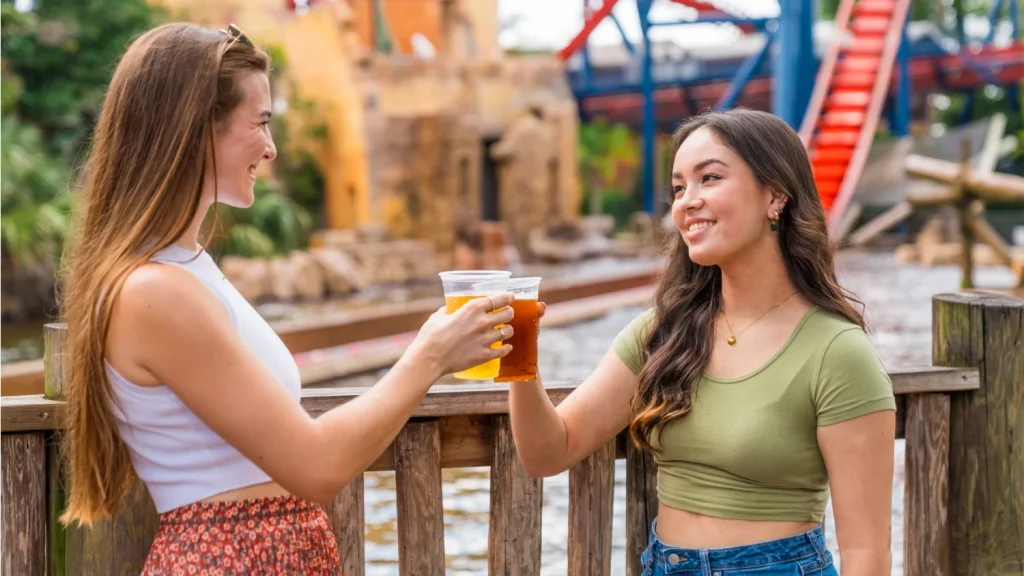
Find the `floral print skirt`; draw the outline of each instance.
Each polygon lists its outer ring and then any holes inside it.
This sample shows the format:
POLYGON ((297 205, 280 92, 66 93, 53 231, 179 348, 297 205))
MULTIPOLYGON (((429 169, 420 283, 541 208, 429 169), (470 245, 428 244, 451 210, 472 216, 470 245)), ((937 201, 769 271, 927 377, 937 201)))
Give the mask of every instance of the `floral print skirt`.
POLYGON ((160 515, 158 529, 142 572, 142 576, 170 576, 204 574, 229 576, 276 574, 329 575, 334 576, 340 573, 339 553, 327 514, 322 506, 293 496, 283 496, 248 500, 190 504, 160 515))

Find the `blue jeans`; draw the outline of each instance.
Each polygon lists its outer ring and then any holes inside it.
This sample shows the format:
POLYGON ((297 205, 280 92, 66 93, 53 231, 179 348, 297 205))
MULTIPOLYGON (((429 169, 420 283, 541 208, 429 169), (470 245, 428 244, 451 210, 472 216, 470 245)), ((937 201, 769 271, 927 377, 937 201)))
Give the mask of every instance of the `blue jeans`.
POLYGON ((736 547, 704 549, 685 549, 666 545, 657 537, 655 520, 652 526, 648 547, 641 556, 642 576, 693 575, 691 576, 840 576, 833 564, 833 559, 825 544, 823 532, 820 525, 805 533, 781 539, 736 547))

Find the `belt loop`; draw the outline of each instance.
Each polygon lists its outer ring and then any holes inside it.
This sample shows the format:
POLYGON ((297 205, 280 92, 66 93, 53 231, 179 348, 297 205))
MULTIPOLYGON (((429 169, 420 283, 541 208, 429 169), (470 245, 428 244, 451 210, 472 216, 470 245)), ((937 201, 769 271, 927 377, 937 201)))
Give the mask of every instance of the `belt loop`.
POLYGON ((820 525, 819 526, 807 532, 806 535, 814 548, 819 558, 819 561, 823 566, 826 560, 828 552, 824 540, 820 525))

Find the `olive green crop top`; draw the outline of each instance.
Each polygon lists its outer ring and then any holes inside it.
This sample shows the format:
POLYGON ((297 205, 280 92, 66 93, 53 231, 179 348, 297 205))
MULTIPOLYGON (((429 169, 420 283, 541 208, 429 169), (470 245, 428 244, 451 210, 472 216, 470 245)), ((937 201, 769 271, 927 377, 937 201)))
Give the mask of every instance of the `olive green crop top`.
MULTIPOLYGON (((867 336, 861 328, 820 308, 812 308, 802 319, 782 348, 761 367, 743 377, 724 379, 705 373, 698 383, 692 411, 665 426, 659 442, 657 430, 652 438, 658 470, 658 500, 674 508, 722 518, 821 522, 829 495, 828 475, 817 441, 816 427, 834 424, 875 411, 896 409, 891 382, 867 336)), ((632 321, 615 339, 613 350, 636 375, 645 361, 645 339, 655 316, 650 309, 632 321)))

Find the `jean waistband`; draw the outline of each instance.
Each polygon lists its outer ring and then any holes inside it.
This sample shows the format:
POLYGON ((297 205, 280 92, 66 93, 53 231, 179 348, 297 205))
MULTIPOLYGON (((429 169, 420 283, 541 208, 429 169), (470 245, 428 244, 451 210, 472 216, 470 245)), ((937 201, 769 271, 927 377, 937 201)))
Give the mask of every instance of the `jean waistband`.
POLYGON ((775 540, 733 547, 692 549, 676 547, 667 545, 658 538, 656 530, 657 518, 652 524, 649 541, 649 547, 654 559, 663 559, 675 555, 673 568, 684 570, 701 570, 701 558, 704 557, 712 570, 722 570, 742 568, 750 568, 817 557, 823 560, 827 559, 829 554, 821 525, 803 533, 775 540))

